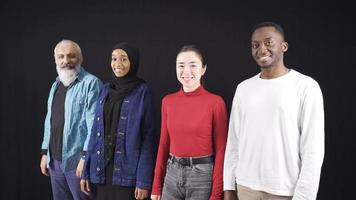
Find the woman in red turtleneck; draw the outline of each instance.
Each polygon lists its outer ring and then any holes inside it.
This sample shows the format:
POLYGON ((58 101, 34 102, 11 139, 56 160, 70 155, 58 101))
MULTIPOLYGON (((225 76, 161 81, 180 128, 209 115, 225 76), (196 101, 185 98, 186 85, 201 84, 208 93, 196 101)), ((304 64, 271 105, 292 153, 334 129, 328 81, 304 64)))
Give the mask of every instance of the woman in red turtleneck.
POLYGON ((176 61, 176 67, 177 77, 182 86, 179 91, 165 96, 162 101, 161 132, 160 141, 156 164, 151 199, 156 200, 190 199, 199 200, 218 200, 223 199, 223 162, 227 136, 227 116, 225 103, 221 97, 205 90, 200 81, 205 72, 207 67, 204 61, 201 51, 195 46, 184 46, 178 54, 176 61))

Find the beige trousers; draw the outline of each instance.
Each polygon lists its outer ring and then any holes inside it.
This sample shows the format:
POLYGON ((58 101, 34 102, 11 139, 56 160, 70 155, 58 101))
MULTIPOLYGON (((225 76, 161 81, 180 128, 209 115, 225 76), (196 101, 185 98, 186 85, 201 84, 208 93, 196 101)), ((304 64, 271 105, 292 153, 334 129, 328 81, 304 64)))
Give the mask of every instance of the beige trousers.
POLYGON ((275 195, 261 191, 259 191, 253 190, 247 187, 239 185, 237 185, 238 197, 239 200, 291 200, 292 198, 292 196, 283 196, 275 195))

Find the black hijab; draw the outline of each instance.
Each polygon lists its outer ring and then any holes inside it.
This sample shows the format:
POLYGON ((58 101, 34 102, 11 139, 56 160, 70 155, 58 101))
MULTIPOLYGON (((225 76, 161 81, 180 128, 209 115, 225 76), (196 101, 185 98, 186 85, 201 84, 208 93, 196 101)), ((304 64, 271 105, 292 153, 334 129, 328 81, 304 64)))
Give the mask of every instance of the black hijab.
POLYGON ((136 76, 138 70, 139 64, 139 49, 127 43, 124 42, 116 44, 111 51, 118 49, 124 50, 127 54, 130 62, 130 68, 128 73, 123 77, 116 77, 114 73, 112 75, 112 79, 109 84, 109 94, 104 106, 105 140, 105 163, 107 164, 112 158, 116 142, 116 132, 118 124, 118 120, 121 110, 121 108, 124 98, 129 94, 139 85, 144 81, 136 76))

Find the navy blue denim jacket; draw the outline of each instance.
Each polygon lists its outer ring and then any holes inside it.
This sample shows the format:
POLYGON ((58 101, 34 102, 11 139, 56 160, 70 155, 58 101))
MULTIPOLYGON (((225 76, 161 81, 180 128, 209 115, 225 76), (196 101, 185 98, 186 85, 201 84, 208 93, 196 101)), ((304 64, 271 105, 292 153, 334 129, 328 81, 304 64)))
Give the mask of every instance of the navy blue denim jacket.
MULTIPOLYGON (((158 134, 155 128, 155 118, 152 97, 151 93, 146 83, 142 83, 129 94, 123 101, 120 115, 118 119, 118 124, 116 136, 116 143, 114 157, 113 182, 114 185, 137 187, 143 189, 151 190, 152 181, 157 149, 158 134)), ((107 98, 109 85, 107 83, 101 91, 97 103, 94 122, 92 127, 90 139, 82 175, 82 179, 88 179, 93 183, 105 183, 104 138, 104 129, 103 110, 106 98, 107 98)))

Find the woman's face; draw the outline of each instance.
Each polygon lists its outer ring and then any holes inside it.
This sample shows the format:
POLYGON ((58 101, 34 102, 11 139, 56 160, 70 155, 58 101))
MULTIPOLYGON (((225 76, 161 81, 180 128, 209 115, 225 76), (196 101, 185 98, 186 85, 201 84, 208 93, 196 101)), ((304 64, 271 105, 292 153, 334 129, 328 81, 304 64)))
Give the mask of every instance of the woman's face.
POLYGON ((185 92, 189 92, 193 91, 199 87, 200 85, 200 80, 201 78, 204 74, 206 70, 206 66, 203 66, 202 63, 200 56, 193 51, 189 51, 185 52, 182 52, 178 54, 176 61, 176 69, 177 77, 179 81, 182 85, 185 92))
POLYGON ((124 50, 120 49, 115 49, 112 53, 111 65, 113 72, 114 73, 116 77, 124 77, 129 72, 130 68, 130 62, 127 54, 124 50))

